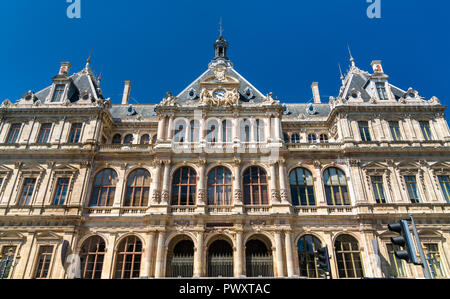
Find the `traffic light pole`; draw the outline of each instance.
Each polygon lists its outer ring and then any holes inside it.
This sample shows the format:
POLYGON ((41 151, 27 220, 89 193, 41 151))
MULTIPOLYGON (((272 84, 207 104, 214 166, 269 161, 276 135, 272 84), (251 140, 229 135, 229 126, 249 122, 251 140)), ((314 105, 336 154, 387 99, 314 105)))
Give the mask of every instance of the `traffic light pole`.
POLYGON ((428 261, 423 250, 423 247, 419 237, 418 231, 417 231, 413 216, 411 214, 410 216, 410 220, 412 224, 412 228, 417 244, 418 249, 419 251, 421 262, 422 267, 423 267, 426 279, 433 279, 433 277, 431 274, 429 267, 428 261))

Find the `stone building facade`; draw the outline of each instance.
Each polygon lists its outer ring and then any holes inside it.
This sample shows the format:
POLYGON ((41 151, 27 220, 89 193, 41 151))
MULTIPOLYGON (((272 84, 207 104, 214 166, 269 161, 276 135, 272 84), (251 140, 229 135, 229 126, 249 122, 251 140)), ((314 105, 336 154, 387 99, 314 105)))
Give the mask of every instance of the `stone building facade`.
POLYGON ((99 78, 95 77, 88 62, 84 70, 70 75, 70 63, 64 63, 48 88, 36 93, 29 91, 14 103, 7 100, 1 104, 0 143, 0 275, 4 278, 104 278, 219 277, 320 277, 314 255, 318 247, 328 246, 331 257, 332 275, 337 278, 378 277, 424 277, 421 267, 404 263, 394 257, 387 224, 414 216, 435 277, 448 277, 450 269, 450 182, 450 133, 444 114, 446 108, 435 96, 428 101, 411 88, 405 91, 391 84, 379 61, 373 61, 373 73, 359 70, 352 57, 349 73, 341 77, 342 86, 337 97, 322 103, 317 82, 312 84, 314 103, 283 104, 271 94, 264 95, 239 74, 227 57, 228 43, 221 35, 214 45, 216 54, 205 72, 177 96, 168 93, 159 105, 132 105, 128 103, 132 82, 126 82, 122 105, 114 105, 102 95, 99 78))

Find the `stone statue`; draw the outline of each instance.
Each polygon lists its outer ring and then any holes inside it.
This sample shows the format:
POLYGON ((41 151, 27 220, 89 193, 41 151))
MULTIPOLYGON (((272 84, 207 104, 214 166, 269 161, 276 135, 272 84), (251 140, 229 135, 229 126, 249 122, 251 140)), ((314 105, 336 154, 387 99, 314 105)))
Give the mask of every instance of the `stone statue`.
POLYGON ((171 92, 167 92, 165 99, 164 97, 160 105, 163 106, 176 106, 175 101, 176 99, 177 98, 172 96, 171 92))

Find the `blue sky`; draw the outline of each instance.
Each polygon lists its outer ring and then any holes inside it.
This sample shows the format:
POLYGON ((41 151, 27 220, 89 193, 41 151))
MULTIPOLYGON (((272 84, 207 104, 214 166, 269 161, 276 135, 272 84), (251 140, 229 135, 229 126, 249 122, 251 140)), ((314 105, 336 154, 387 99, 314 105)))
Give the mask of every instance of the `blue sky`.
POLYGON ((369 4, 364 0, 264 1, 242 0, 214 1, 192 0, 159 0, 145 1, 81 0, 81 19, 69 19, 66 14, 67 0, 2 0, 0 6, 0 35, 3 42, 0 48, 0 101, 7 99, 16 100, 28 90, 38 91, 51 84, 51 77, 57 74, 60 62, 69 60, 73 65, 71 72, 80 71, 83 67, 92 48, 92 67, 96 73, 103 73, 102 89, 105 97, 110 97, 114 103, 120 103, 124 80, 132 80, 132 103, 158 103, 168 91, 177 94, 202 73, 213 56, 213 44, 218 36, 218 22, 223 17, 225 38, 230 42, 229 56, 238 71, 263 93, 273 92, 284 102, 309 102, 312 97, 310 86, 313 81, 319 81, 322 98, 327 102, 329 96, 337 96, 340 85, 338 63, 346 70, 349 65, 347 44, 350 45, 358 67, 369 71, 371 60, 382 59, 385 72, 390 76, 390 82, 403 89, 416 88, 425 97, 437 96, 445 104, 449 104, 450 53, 449 22, 450 4, 446 1, 381 0, 382 19, 368 19, 366 11, 369 4))

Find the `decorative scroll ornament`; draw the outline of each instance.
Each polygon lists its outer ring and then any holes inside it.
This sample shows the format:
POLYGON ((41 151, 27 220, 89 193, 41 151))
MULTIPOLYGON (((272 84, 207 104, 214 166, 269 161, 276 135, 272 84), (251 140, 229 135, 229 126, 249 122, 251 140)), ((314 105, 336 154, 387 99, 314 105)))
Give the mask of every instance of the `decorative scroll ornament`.
POLYGON ((237 89, 221 89, 211 90, 204 88, 201 92, 200 96, 200 100, 199 104, 202 105, 214 107, 231 107, 239 105, 239 94, 237 89), (221 90, 220 97, 214 95, 221 90))
POLYGON ((176 106, 175 100, 176 102, 176 97, 172 96, 171 92, 167 92, 166 96, 162 101, 160 104, 162 106, 176 106))
POLYGON ((273 92, 270 92, 266 97, 265 101, 262 103, 265 105, 277 105, 281 103, 275 98, 274 100, 273 96, 273 92))

